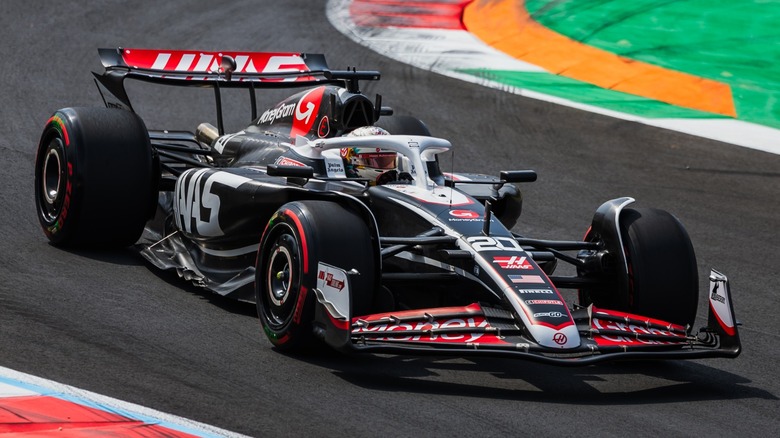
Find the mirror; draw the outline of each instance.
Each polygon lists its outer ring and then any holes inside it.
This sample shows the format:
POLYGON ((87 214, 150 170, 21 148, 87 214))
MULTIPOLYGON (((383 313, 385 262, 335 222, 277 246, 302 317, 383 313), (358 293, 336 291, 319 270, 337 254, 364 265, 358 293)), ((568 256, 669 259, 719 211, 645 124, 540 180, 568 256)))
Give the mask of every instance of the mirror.
POLYGON ((225 76, 226 80, 230 81, 233 73, 236 69, 236 62, 234 58, 227 55, 223 55, 221 59, 220 70, 225 76))

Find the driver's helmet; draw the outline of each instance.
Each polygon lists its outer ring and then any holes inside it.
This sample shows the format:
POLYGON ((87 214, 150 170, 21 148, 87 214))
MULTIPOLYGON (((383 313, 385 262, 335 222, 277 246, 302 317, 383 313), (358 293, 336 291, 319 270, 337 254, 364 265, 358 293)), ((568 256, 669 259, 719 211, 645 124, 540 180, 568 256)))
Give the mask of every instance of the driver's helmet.
MULTIPOLYGON (((341 155, 344 161, 347 176, 354 178, 365 178, 369 180, 369 184, 374 185, 379 185, 398 180, 398 154, 393 151, 384 150, 379 148, 351 147, 353 148, 341 148, 341 155)), ((390 135, 387 131, 382 128, 374 126, 365 126, 354 129, 344 137, 352 137, 382 135, 390 135)))

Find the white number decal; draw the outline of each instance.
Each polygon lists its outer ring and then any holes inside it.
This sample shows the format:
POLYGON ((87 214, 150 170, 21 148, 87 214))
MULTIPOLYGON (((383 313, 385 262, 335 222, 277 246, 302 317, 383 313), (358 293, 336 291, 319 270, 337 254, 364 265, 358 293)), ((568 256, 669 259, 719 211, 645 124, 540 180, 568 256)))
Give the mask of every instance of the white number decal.
POLYGON ((478 252, 487 251, 501 251, 514 250, 523 251, 521 247, 514 238, 508 237, 469 236, 466 241, 478 252))

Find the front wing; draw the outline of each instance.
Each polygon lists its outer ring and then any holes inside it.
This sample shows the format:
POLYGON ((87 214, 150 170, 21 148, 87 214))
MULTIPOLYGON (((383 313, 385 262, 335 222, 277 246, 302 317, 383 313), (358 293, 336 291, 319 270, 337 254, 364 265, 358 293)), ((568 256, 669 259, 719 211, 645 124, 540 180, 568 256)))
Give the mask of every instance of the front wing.
MULTIPOLYGON (((354 351, 398 354, 479 355, 516 357, 550 364, 576 366, 623 359, 694 359, 712 357, 736 357, 741 353, 741 347, 727 277, 713 269, 710 276, 708 324, 695 333, 685 327, 646 317, 589 306, 571 311, 581 338, 580 346, 574 348, 558 349, 542 346, 533 341, 517 318, 509 311, 476 303, 464 306, 411 310, 353 317, 348 324, 344 310, 348 307, 342 294, 339 303, 334 303, 324 284, 315 293, 321 306, 319 314, 342 336, 326 336, 326 341, 337 348, 354 351)), ((566 339, 561 339, 561 345, 566 344, 566 339)))

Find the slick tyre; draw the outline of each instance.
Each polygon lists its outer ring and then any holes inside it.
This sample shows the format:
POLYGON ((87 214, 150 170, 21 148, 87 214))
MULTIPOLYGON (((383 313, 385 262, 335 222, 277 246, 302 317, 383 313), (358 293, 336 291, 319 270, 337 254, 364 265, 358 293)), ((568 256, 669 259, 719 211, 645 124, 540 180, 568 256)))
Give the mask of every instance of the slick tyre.
POLYGON ((629 288, 624 297, 631 312, 686 326, 693 326, 696 316, 698 301, 698 280, 697 263, 692 243, 686 230, 677 218, 663 210, 644 208, 626 208, 620 216, 621 233, 625 247, 625 252, 629 269, 629 288))
POLYGON ((271 342, 279 350, 301 352, 316 346, 318 342, 313 333, 313 321, 315 312, 318 266, 321 262, 347 270, 355 269, 359 274, 350 276, 351 306, 353 315, 367 314, 372 301, 375 287, 378 258, 368 227, 362 218, 352 211, 334 202, 322 201, 301 201, 284 204, 272 217, 263 233, 258 254, 255 283, 257 311, 264 331, 271 342))
MULTIPOLYGON (((618 275, 628 276, 616 283, 626 285, 607 290, 581 291, 580 296, 582 305, 592 304, 602 308, 628 312, 686 326, 692 326, 695 320, 698 303, 698 278, 696 257, 688 233, 678 219, 666 211, 648 208, 625 208, 620 215, 620 231, 628 267, 627 275, 621 267, 617 267, 618 275)), ((622 250, 616 247, 614 251, 622 250)))
POLYGON ((156 187, 153 169, 154 161, 147 130, 138 115, 125 110, 101 108, 66 108, 58 111, 50 118, 44 129, 38 146, 35 164, 35 200, 38 217, 44 232, 52 243, 59 246, 78 247, 123 247, 135 243, 142 233, 144 225, 151 214, 156 187))

